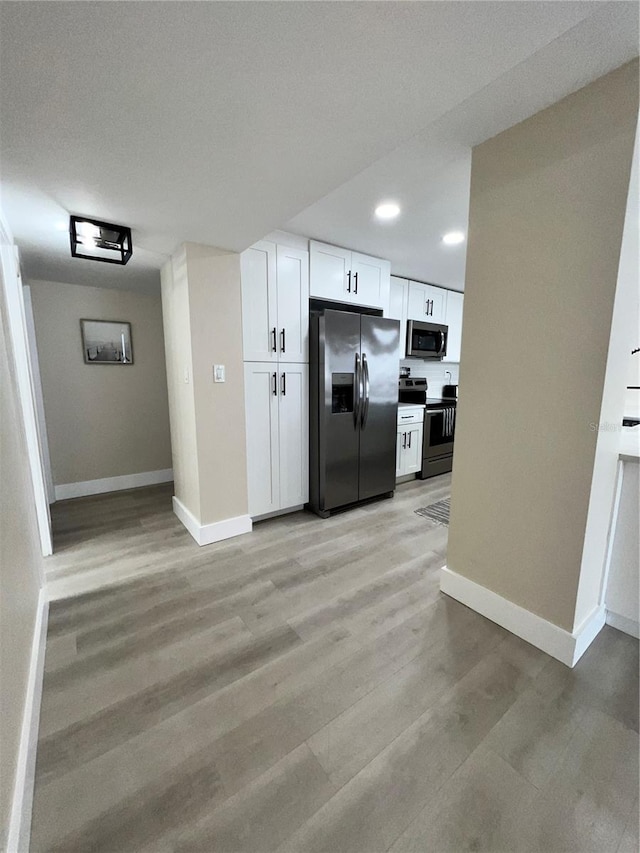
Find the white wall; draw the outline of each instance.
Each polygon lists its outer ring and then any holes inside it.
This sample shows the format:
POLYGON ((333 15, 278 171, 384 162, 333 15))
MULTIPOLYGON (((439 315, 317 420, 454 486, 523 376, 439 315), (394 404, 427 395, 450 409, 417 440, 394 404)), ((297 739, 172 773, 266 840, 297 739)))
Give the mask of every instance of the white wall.
POLYGON ((53 479, 56 487, 83 482, 171 469, 171 453, 161 301, 160 296, 141 295, 130 291, 43 281, 31 281, 31 290, 53 479), (134 363, 126 366, 84 363, 80 324, 83 319, 124 320, 131 323, 134 363))
POLYGON ((598 423, 597 440, 576 607, 575 624, 579 625, 600 605, 609 531, 608 522, 614 497, 619 453, 621 423, 627 404, 627 391, 625 381, 631 351, 640 337, 640 318, 638 314, 640 289, 639 270, 640 247, 639 241, 640 172, 636 100, 636 130, 632 165, 627 196, 623 232, 617 274, 617 283, 613 307, 609 343, 598 423))
POLYGON ((200 491, 197 449, 193 368, 186 249, 183 245, 161 269, 161 284, 166 364, 170 420, 172 463, 174 478, 174 494, 196 518, 200 519, 200 491))
MULTIPOLYGON (((437 398, 441 396, 444 384, 458 384, 460 365, 457 363, 444 363, 437 361, 430 361, 410 358, 401 360, 399 364, 410 368, 412 377, 427 378, 428 384, 428 396, 437 398)), ((496 381, 497 377, 492 375, 490 382, 496 381)))
MULTIPOLYGON (((9 275, 15 276, 15 267, 3 263, 8 259, 5 249, 12 253, 13 247, 0 219, 0 231, 2 235, 2 260, 0 290, 0 437, 1 488, 0 493, 0 683, 0 850, 16 844, 20 831, 28 828, 30 809, 28 757, 27 751, 35 747, 35 738, 31 744, 22 736, 25 719, 28 734, 30 717, 29 688, 35 689, 35 664, 32 654, 38 621, 42 616, 42 557, 34 488, 26 439, 25 421, 18 388, 16 361, 9 324, 6 288, 9 284, 18 288, 17 279, 10 283, 7 279, 9 275)), ((23 834, 20 842, 27 844, 23 834)))
POLYGON ((640 464, 627 461, 622 464, 622 480, 620 497, 616 515, 611 548, 611 558, 608 581, 605 597, 605 603, 608 611, 618 617, 622 617, 622 621, 609 620, 612 624, 637 636, 640 619, 640 541, 638 519, 640 515, 640 464))

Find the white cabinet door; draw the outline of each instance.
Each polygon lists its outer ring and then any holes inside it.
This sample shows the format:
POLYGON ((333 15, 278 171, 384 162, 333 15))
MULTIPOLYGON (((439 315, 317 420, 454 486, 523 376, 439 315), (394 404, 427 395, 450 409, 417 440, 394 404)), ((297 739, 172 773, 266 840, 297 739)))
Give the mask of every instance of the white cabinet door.
POLYGON ((340 301, 351 301, 350 271, 351 257, 351 251, 314 241, 310 241, 310 295, 321 299, 340 301))
POLYGON ((403 476, 405 472, 403 469, 404 461, 405 461, 403 444, 406 431, 399 428, 398 427, 396 449, 396 478, 403 476))
POLYGON ((309 298, 309 257, 307 252, 279 245, 277 249, 277 337, 278 358, 290 362, 308 362, 309 298))
POLYGON ((446 302, 447 290, 417 282, 409 281, 408 308, 408 319, 419 320, 441 324, 445 324, 446 302))
POLYGON ((351 300, 356 304, 381 308, 385 314, 388 310, 389 302, 390 274, 390 262, 353 252, 351 252, 351 290, 350 294, 351 300))
POLYGON ((446 305, 446 323, 448 327, 447 354, 442 361, 447 362, 460 362, 461 341, 463 314, 463 306, 464 298, 463 294, 453 291, 448 291, 446 305))
POLYGON ((421 283, 410 281, 408 284, 407 319, 426 321, 428 320, 429 302, 429 298, 427 294, 427 286, 421 283))
POLYGON ((412 424, 406 428, 407 436, 404 451, 404 459, 403 468, 405 474, 409 474, 419 472, 422 466, 422 440, 423 424, 412 424))
POLYGON ((280 508, 284 509, 305 504, 308 500, 309 442, 308 392, 309 368, 307 364, 280 362, 278 375, 279 407, 279 449, 280 471, 280 508))
POLYGON ((402 427, 398 426, 396 452, 396 478, 419 472, 422 466, 422 447, 423 423, 414 423, 402 427))
POLYGON ((241 278, 243 343, 244 361, 277 361, 277 302, 276 279, 276 244, 263 240, 241 254, 241 278))
POLYGON ((406 354, 406 328, 407 312, 408 290, 408 280, 392 276, 390 278, 390 293, 388 317, 400 321, 400 330, 398 354, 399 361, 404 359, 406 354))
POLYGON ((447 291, 442 288, 427 285, 427 298, 430 302, 430 312, 428 318, 430 322, 441 324, 445 324, 447 291))
POLYGON ((253 517, 278 510, 280 506, 280 474, 278 426, 279 375, 275 364, 246 362, 244 367, 247 456, 248 500, 249 514, 253 517))

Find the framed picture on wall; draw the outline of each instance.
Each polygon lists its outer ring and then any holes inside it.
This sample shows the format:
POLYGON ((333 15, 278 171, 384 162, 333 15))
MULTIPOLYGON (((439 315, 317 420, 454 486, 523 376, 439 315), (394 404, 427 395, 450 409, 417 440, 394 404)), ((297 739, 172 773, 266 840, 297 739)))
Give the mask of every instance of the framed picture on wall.
POLYGON ((131 326, 129 322, 80 319, 83 350, 85 363, 90 364, 133 365, 133 355, 131 331, 131 326))

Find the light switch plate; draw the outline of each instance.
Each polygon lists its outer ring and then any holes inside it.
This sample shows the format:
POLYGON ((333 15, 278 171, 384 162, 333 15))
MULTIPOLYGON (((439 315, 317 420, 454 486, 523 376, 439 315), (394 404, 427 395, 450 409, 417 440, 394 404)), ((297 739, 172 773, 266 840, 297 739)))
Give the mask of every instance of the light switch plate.
POLYGON ((216 383, 225 383, 225 365, 215 365, 215 363, 213 367, 214 381, 216 383))

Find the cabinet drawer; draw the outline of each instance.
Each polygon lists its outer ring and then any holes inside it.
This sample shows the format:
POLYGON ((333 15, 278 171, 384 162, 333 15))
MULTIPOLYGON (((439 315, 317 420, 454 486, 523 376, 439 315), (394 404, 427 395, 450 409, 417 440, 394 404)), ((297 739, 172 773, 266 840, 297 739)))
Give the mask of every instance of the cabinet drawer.
POLYGON ((398 415, 397 422, 398 426, 401 426, 413 423, 422 423, 424 419, 424 408, 418 408, 416 409, 398 410, 398 415))

